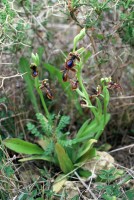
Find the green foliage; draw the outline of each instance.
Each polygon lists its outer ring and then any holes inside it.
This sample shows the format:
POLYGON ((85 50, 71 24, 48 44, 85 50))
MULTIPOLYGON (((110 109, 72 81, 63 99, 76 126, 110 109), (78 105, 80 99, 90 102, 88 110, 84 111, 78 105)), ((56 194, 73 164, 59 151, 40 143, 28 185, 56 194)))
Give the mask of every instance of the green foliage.
POLYGON ((56 129, 54 125, 57 120, 58 116, 56 117, 53 115, 51 115, 49 121, 43 114, 39 113, 36 113, 37 120, 39 121, 39 127, 37 128, 34 123, 29 122, 27 125, 28 130, 36 137, 40 138, 40 139, 42 138, 43 140, 43 136, 50 138, 53 137, 54 132, 56 133, 57 139, 61 137, 62 137, 62 132, 64 128, 68 125, 70 121, 70 117, 66 116, 62 116, 59 121, 59 122, 56 127, 56 129))
POLYGON ((56 164, 56 163, 52 156, 51 157, 49 156, 44 155, 46 153, 43 153, 43 155, 39 155, 35 155, 20 159, 19 162, 24 162, 34 160, 42 160, 50 162, 56 164))
POLYGON ((78 95, 75 93, 71 93, 73 92, 69 89, 68 89, 70 86, 71 85, 67 82, 63 82, 62 78, 61 71, 54 66, 50 64, 46 63, 45 62, 44 66, 46 70, 50 73, 50 77, 53 79, 54 76, 56 80, 57 79, 60 85, 64 91, 68 98, 70 104, 70 101, 72 104, 72 99, 76 102, 75 105, 76 109, 78 110, 80 114, 82 114, 82 110, 80 105, 77 100, 78 99, 78 95))
POLYGON ((120 15, 120 21, 122 22, 120 28, 118 30, 119 34, 122 39, 123 42, 126 43, 130 44, 132 47, 134 44, 134 30, 133 25, 134 17, 133 6, 133 2, 130 0, 129 0, 125 2, 123 1, 119 2, 119 6, 123 6, 124 10, 124 12, 121 12, 120 15), (128 11, 129 9, 129 13, 128 11))
POLYGON ((36 137, 41 138, 42 136, 40 132, 39 132, 34 124, 29 122, 27 125, 28 130, 36 137))
POLYGON ((56 143, 55 145, 55 149, 58 159, 61 170, 66 174, 72 171, 74 168, 73 164, 69 157, 62 146, 60 144, 56 143))
POLYGON ((37 98, 34 93, 34 88, 33 81, 31 77, 31 73, 30 69, 29 65, 30 67, 28 60, 24 58, 21 58, 20 61, 19 65, 20 67, 20 71, 23 73, 28 72, 24 75, 24 79, 27 85, 28 95, 28 97, 31 101, 36 112, 40 111, 39 110, 38 101, 37 103, 37 98))
POLYGON ((26 32, 29 27, 29 24, 27 23, 25 23, 24 19, 19 14, 18 10, 16 9, 15 8, 14 2, 10 1, 2 1, 1 5, 0 16, 0 20, 1 32, 0 37, 2 44, 8 43, 11 44, 12 42, 12 46, 9 45, 8 49, 9 49, 12 51, 20 50, 25 44, 26 42, 28 45, 29 41, 27 39, 27 37, 26 32), (16 44, 17 48, 13 48, 16 44))
POLYGON ((43 151, 38 145, 30 143, 31 142, 27 142, 17 138, 10 138, 12 139, 7 139, 3 140, 3 144, 8 148, 14 151, 19 153, 30 154, 43 154, 43 151))
POLYGON ((83 156, 87 155, 90 156, 91 154, 92 153, 88 151, 91 151, 91 149, 93 145, 93 143, 98 142, 96 140, 92 139, 88 141, 82 145, 78 151, 78 153, 76 157, 77 162, 79 162, 80 157, 82 160, 83 156))
POLYGON ((128 192, 128 195, 130 195, 130 199, 132 199, 132 197, 133 191, 131 190, 129 194, 129 191, 127 191, 125 195, 123 194, 122 193, 122 188, 123 184, 127 182, 127 181, 131 179, 131 177, 126 174, 125 173, 123 170, 114 168, 112 168, 108 170, 101 170, 98 176, 97 180, 98 184, 97 188, 101 193, 102 191, 102 195, 101 197, 106 200, 115 200, 119 198, 124 199, 126 199, 127 192, 128 192), (122 180, 119 184, 117 181, 120 177, 122 180))
POLYGON ((98 186, 98 190, 103 191, 102 199, 103 198, 106 200, 116 200, 116 197, 119 197, 121 194, 120 187, 116 184, 112 185, 100 186, 102 185, 98 186))
POLYGON ((101 179, 103 181, 111 182, 115 180, 124 174, 124 171, 122 170, 117 170, 116 168, 112 168, 108 170, 101 170, 99 175, 99 179, 101 179))
MULTIPOLYGON (((131 189, 127 191, 126 192, 125 194, 129 200, 133 200, 134 194, 134 189, 131 189)), ((125 200, 125 197, 122 199, 125 200)))
MULTIPOLYGON (((69 140, 68 137, 69 132, 64 133, 64 128, 68 125, 70 121, 70 117, 66 116, 51 116, 47 108, 45 101, 43 97, 42 92, 39 87, 39 78, 38 76, 34 78, 34 81, 30 79, 29 74, 29 68, 28 71, 28 75, 26 81, 29 86, 29 90, 33 98, 33 105, 37 106, 36 102, 36 98, 32 92, 32 84, 33 82, 39 96, 45 112, 45 116, 37 111, 36 116, 39 122, 38 128, 33 124, 31 122, 27 124, 28 130, 35 136, 42 140, 38 143, 41 145, 42 149, 36 145, 17 139, 8 139, 4 140, 4 144, 9 148, 19 153, 31 154, 43 154, 39 156, 35 155, 27 158, 20 159, 24 161, 36 159, 41 159, 49 161, 54 163, 59 166, 64 173, 69 173, 73 171, 75 167, 79 167, 83 163, 92 158, 96 156, 96 150, 93 146, 93 143, 97 142, 97 140, 102 133, 105 127, 109 120, 109 115, 107 112, 107 108, 109 101, 109 93, 107 87, 107 83, 109 79, 107 78, 101 80, 102 95, 103 101, 101 102, 98 98, 96 106, 93 106, 82 80, 81 72, 83 67, 82 61, 78 62, 80 63, 76 63, 77 72, 76 75, 78 79, 80 87, 76 90, 86 103, 88 108, 90 109, 94 117, 91 121, 87 120, 82 126, 75 137, 69 140)), ((76 48, 76 46, 79 41, 82 40, 85 35, 85 29, 82 29, 78 35, 74 39, 74 51, 76 48)), ((40 62, 38 54, 32 54, 32 61, 38 66, 40 62)), ((54 74, 56 69, 48 65, 45 65, 50 72, 54 74)), ((25 60, 22 60, 20 63, 23 68, 27 69, 25 60)), ((83 47, 78 50, 82 55, 85 50, 83 47)), ((61 82, 61 75, 58 74, 59 79, 61 82)))
POLYGON ((5 166, 4 168, 4 172, 7 177, 11 177, 14 173, 14 171, 12 167, 10 166, 5 166))
POLYGON ((70 200, 79 200, 79 197, 80 196, 76 195, 70 200))
POLYGON ((83 39, 83 38, 86 34, 85 30, 86 32, 85 27, 84 30, 83 28, 77 36, 75 36, 73 43, 74 46, 73 51, 77 50, 76 49, 77 44, 79 41, 83 39))
POLYGON ((60 119, 60 120, 57 127, 56 128, 56 133, 58 134, 68 125, 70 121, 70 117, 68 116, 62 116, 60 119))
MULTIPOLYGON (((45 63, 42 70, 41 66, 49 54, 48 50, 45 45, 47 41, 51 42, 51 39, 55 38, 55 34, 53 34, 45 27, 47 23, 47 19, 38 20, 38 13, 41 13, 42 4, 37 1, 31 4, 31 0, 24 0, 14 1, 2 0, 0 3, 1 8, 0 11, 0 40, 2 52, 9 52, 6 50, 12 50, 13 53, 24 53, 31 54, 31 60, 37 67, 40 73, 38 77, 33 78, 31 75, 30 62, 22 56, 19 63, 19 72, 24 73, 23 77, 26 83, 27 89, 27 94, 26 98, 32 103, 38 123, 28 122, 27 127, 28 131, 33 135, 41 147, 35 144, 16 138, 12 138, 3 140, 3 144, 8 148, 18 153, 26 154, 31 156, 20 159, 20 161, 41 160, 47 161, 59 167, 65 174, 72 173, 75 169, 82 176, 87 178, 91 175, 90 171, 83 170, 81 167, 87 161, 96 156, 96 150, 93 146, 102 134, 106 126, 110 119, 110 115, 108 111, 110 96, 108 88, 108 84, 111 80, 107 77, 102 79, 100 83, 101 91, 94 99, 95 103, 92 102, 85 85, 85 81, 82 75, 82 71, 86 63, 91 56, 95 57, 95 63, 99 66, 109 62, 109 56, 103 58, 101 54, 99 58, 97 52, 102 53, 101 51, 105 42, 110 41, 110 45, 114 45, 117 41, 114 37, 114 31, 119 34, 123 42, 133 46, 134 36, 133 24, 134 14, 132 11, 133 5, 131 0, 112 1, 108 0, 104 1, 92 0, 72 0, 70 4, 71 8, 67 13, 76 23, 81 29, 79 33, 75 37, 73 41, 73 52, 77 51, 80 56, 80 62, 76 62, 76 78, 79 83, 79 89, 75 91, 70 91, 70 83, 63 83, 61 72, 56 63, 52 64, 45 63), (82 125, 73 137, 68 135, 71 133, 66 130, 71 120, 69 116, 51 115, 46 101, 40 88, 40 79, 45 78, 43 69, 47 70, 53 82, 58 81, 70 103, 74 100, 74 104, 79 113, 83 115, 81 107, 78 102, 79 96, 84 101, 86 106, 90 111, 91 116, 82 125), (93 50, 87 50, 88 46, 81 47, 77 50, 78 45, 81 45, 81 41, 86 35, 89 37, 93 50), (114 27, 107 35, 100 27, 105 26, 102 22, 106 22, 106 29, 108 28, 106 17, 108 15, 108 23, 114 27), (34 52, 34 39, 39 40, 42 46, 38 48, 35 44, 36 54, 31 53, 31 48, 34 52), (116 9, 120 9, 116 17, 118 21, 110 19, 114 16, 116 9), (30 50, 25 51, 22 47, 32 45, 30 50), (77 13, 84 11, 80 16, 77 13), (39 105, 41 100, 42 107, 39 105), (45 32, 45 36, 41 33, 45 32), (43 106, 43 111, 41 110, 43 106)), ((97 179, 107 185, 98 185, 98 190, 104 194, 100 197, 107 200, 114 200, 117 198, 125 199, 121 195, 121 184, 111 183, 124 174, 122 170, 113 169, 107 170, 102 170, 97 179)), ((35 199, 42 200, 44 197, 35 198, 41 193, 35 189, 30 194, 26 191, 17 197, 19 200, 28 199, 35 199)), ((13 166, 4 166, 4 168, 2 163, 1 169, 7 177, 11 178, 14 173, 13 166)), ((17 111, 8 110, 7 112, 2 110, 0 116, 2 118, 10 116, 17 111)), ((52 198, 54 194, 50 189, 51 184, 46 190, 47 182, 45 188, 46 198, 52 198)), ((125 194, 129 199, 133 199, 134 193, 132 190, 128 190, 125 194)), ((7 98, 3 97, 0 100, 0 104, 7 103, 7 98)), ((3 162, 4 156, 2 151, 0 151, 0 164, 3 162)), ((48 14, 53 3, 52 1, 48 1, 48 14)), ((1 195, 6 199, 8 199, 8 195, 1 195)), ((6 128, 9 121, 6 123, 2 122, 6 128)), ((52 104, 60 101, 55 99, 52 104)), ((125 182, 130 178, 128 177, 123 180, 125 182)), ((77 195, 71 200, 78 199, 77 195)), ((11 118, 9 123, 13 124, 11 118)), ((69 0, 64 3, 67 4, 69 0)))
POLYGON ((34 55, 33 52, 31 56, 33 61, 38 67, 40 63, 39 57, 37 53, 34 55))
POLYGON ((78 172, 80 176, 85 178, 89 178, 92 174, 89 170, 85 170, 85 169, 80 168, 79 167, 78 172))
POLYGON ((51 121, 46 119, 44 115, 40 113, 36 113, 36 116, 39 121, 40 124, 42 129, 44 135, 45 134, 47 136, 51 136, 52 134, 52 126, 51 121))

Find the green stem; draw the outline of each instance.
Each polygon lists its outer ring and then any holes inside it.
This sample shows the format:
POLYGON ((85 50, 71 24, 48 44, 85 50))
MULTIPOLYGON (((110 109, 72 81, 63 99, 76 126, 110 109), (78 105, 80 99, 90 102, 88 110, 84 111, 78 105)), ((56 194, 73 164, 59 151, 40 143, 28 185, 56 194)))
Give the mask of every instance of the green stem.
POLYGON ((41 101, 43 107, 47 118, 50 119, 50 114, 48 110, 45 102, 44 99, 42 92, 39 88, 39 80, 37 76, 35 79, 35 86, 38 93, 40 97, 41 101))
POLYGON ((106 95, 104 93, 104 128, 106 124, 106 118, 107 112, 107 108, 106 95))
POLYGON ((98 140, 99 138, 102 134, 104 130, 104 129, 100 130, 99 130, 95 136, 94 139, 98 140))
POLYGON ((44 99, 42 92, 39 88, 38 90, 37 90, 41 100, 42 104, 43 107, 45 112, 48 119, 50 119, 50 114, 48 110, 45 102, 44 99))
MULTIPOLYGON (((99 124, 99 120, 98 115, 95 109, 97 109, 91 106, 93 106, 89 98, 89 96, 86 90, 82 80, 81 75, 82 63, 80 62, 77 69, 78 69, 77 73, 77 77, 79 82, 79 84, 82 90, 82 94, 83 93, 86 100, 88 104, 88 105, 90 108, 92 112, 96 118, 99 124)), ((77 94, 80 94, 80 91, 79 90, 75 90, 79 93, 77 94)))

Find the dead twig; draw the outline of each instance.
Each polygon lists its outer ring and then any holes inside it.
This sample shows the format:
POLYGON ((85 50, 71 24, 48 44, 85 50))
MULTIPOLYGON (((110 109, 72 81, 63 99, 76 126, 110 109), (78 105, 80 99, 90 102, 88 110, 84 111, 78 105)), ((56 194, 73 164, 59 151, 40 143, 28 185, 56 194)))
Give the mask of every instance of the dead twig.
POLYGON ((93 199, 97 200, 98 199, 93 192, 89 189, 88 185, 84 182, 78 174, 77 172, 74 172, 77 177, 84 187, 86 188, 93 198, 93 199))
POLYGON ((130 144, 132 145, 127 145, 127 146, 116 149, 109 152, 110 153, 111 153, 123 150, 125 149, 134 147, 134 144, 130 144))
POLYGON ((111 100, 124 99, 129 99, 134 98, 134 95, 130 96, 125 96, 115 97, 111 97, 110 101, 111 100))
POLYGON ((4 84, 5 79, 16 78, 14 77, 19 77, 23 78, 23 74, 24 75, 28 72, 26 72, 22 74, 18 73, 18 74, 6 77, 0 76, 0 79, 2 79, 2 84, 1 82, 0 88, 2 88, 4 84))

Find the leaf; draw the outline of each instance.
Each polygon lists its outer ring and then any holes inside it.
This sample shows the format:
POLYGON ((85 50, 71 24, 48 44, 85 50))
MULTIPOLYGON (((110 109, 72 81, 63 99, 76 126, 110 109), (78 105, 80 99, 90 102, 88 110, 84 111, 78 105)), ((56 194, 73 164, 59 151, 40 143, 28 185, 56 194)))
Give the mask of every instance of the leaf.
POLYGON ((78 168, 78 172, 81 177, 89 178, 92 174, 91 171, 80 168, 79 170, 78 168))
POLYGON ((74 168, 73 164, 69 157, 62 146, 58 143, 56 143, 55 148, 59 163, 61 170, 66 174, 72 171, 74 168))
POLYGON ((83 47, 77 50, 77 52, 78 54, 82 54, 85 50, 85 48, 83 47))
POLYGON ((24 58, 22 57, 20 60, 19 64, 20 68, 20 72, 24 73, 27 72, 29 72, 23 76, 24 79, 27 85, 28 96, 33 105, 36 112, 39 112, 38 103, 37 104, 37 99, 34 93, 34 87, 33 80, 31 78, 31 71, 29 66, 30 66, 28 61, 24 58))
POLYGON ((80 96, 85 98, 85 97, 84 93, 79 90, 79 88, 76 89, 77 92, 80 96))
POLYGON ((56 129, 56 132, 59 131, 63 130, 70 122, 70 117, 68 116, 62 116, 60 119, 59 123, 56 129))
POLYGON ((91 139, 84 144, 82 146, 79 150, 77 156, 76 155, 76 160, 79 159, 85 154, 92 148, 93 143, 96 143, 98 141, 94 139, 91 139))
POLYGON ((102 105, 99 99, 99 98, 96 97, 97 107, 98 112, 97 110, 98 114, 99 112, 99 115, 102 115, 102 105))
POLYGON ((18 200, 22 200, 27 199, 28 195, 28 194, 22 192, 17 198, 18 200))
POLYGON ((58 193, 61 189, 63 185, 64 185, 67 180, 67 177, 63 174, 64 175, 59 175, 56 179, 52 187, 53 191, 56 193, 58 193))
POLYGON ((6 101, 6 97, 2 97, 1 99, 0 97, 0 103, 4 103, 6 101))
POLYGON ((116 196, 106 195, 108 194, 104 194, 101 196, 105 199, 103 200, 116 200, 117 199, 116 196))
POLYGON ((46 138, 44 139, 38 140, 37 142, 42 148, 44 151, 46 149, 51 140, 51 138, 44 137, 46 138))
POLYGON ((104 100, 107 107, 110 99, 110 97, 109 92, 107 88, 108 87, 104 87, 103 92, 104 96, 104 100))
POLYGON ((32 156, 20 159, 19 158, 19 162, 22 162, 34 160, 43 160, 55 163, 55 162, 52 157, 48 156, 41 155, 37 156, 39 155, 34 155, 32 156))
POLYGON ((29 154, 42 154, 44 153, 43 149, 41 149, 38 145, 30 143, 31 142, 27 142, 23 140, 16 138, 10 138, 12 139, 7 139, 3 140, 3 144, 8 148, 18 153, 29 154))
POLYGON ((110 118, 110 114, 108 113, 105 114, 107 115, 102 115, 101 119, 101 123, 99 127, 98 125, 98 130, 97 130, 95 135, 94 138, 94 139, 98 140, 98 139, 101 135, 104 130, 105 127, 108 122, 109 122, 110 118), (106 120, 104 125, 104 118, 105 116, 105 120, 106 120))
POLYGON ((11 177, 11 175, 13 175, 15 173, 12 167, 10 166, 4 166, 4 168, 3 169, 7 177, 11 177))
POLYGON ((35 61, 36 57, 32 52, 31 56, 33 61, 35 61))
POLYGON ((90 107, 90 105, 86 107, 91 108, 97 109, 96 108, 96 107, 91 105, 90 107))
POLYGON ((89 119, 87 120, 86 120, 79 130, 77 134, 77 137, 79 137, 85 130, 89 124, 90 119, 89 119))
POLYGON ((45 48, 41 46, 39 47, 38 47, 37 51, 39 58, 39 60, 42 60, 42 58, 45 48))
POLYGON ((88 150, 90 151, 88 151, 82 156, 78 159, 76 161, 77 164, 82 163, 84 163, 96 156, 96 149, 94 148, 90 149, 88 150))
POLYGON ((89 51, 84 52, 83 58, 83 62, 86 63, 88 60, 90 56, 91 58, 92 52, 88 50, 89 51))
POLYGON ((41 138, 42 136, 42 134, 41 134, 33 123, 29 122, 30 123, 26 123, 28 124, 26 125, 28 129, 31 133, 32 134, 36 137, 41 138))
MULTIPOLYGON (((131 190, 128 190, 125 194, 129 200, 133 200, 134 196, 134 189, 129 189, 131 190)), ((125 198, 123 198, 123 200, 127 199, 125 198)))
POLYGON ((104 39, 104 35, 102 34, 96 34, 96 37, 101 40, 103 40, 104 39))
POLYGON ((31 53, 33 54, 31 56, 33 61, 38 67, 39 63, 39 57, 37 53, 35 54, 31 53))
POLYGON ((50 136, 52 133, 52 129, 50 121, 46 119, 46 117, 41 113, 36 113, 36 116, 39 121, 41 125, 42 130, 44 135, 50 136))
POLYGON ((40 63, 40 62, 38 54, 36 52, 36 61, 37 67, 40 63))
POLYGON ((84 137, 96 132, 96 128, 97 130, 99 125, 96 119, 94 119, 85 129, 84 131, 76 135, 76 139, 84 137))
POLYGON ((73 43, 74 46, 73 51, 75 51, 76 47, 78 42, 83 39, 83 38, 86 34, 85 28, 83 28, 77 36, 75 36, 73 43))

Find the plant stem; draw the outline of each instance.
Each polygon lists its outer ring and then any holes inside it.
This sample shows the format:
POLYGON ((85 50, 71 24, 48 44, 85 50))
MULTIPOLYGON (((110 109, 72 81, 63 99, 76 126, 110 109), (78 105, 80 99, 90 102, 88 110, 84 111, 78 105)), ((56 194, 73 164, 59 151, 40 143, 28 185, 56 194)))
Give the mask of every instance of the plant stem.
POLYGON ((106 124, 106 120, 107 108, 107 103, 105 99, 106 99, 105 93, 104 96, 104 128, 106 124))
POLYGON ((45 102, 44 99, 42 92, 39 88, 38 90, 37 90, 41 100, 42 104, 43 107, 47 118, 50 119, 50 114, 48 110, 45 102))
MULTIPOLYGON (((77 73, 77 77, 81 88, 82 90, 83 95, 85 98, 88 104, 88 105, 90 108, 92 112, 96 118, 99 124, 99 120, 98 115, 95 109, 97 109, 91 106, 93 106, 89 98, 89 96, 86 90, 82 80, 81 73, 82 66, 82 62, 80 62, 77 69, 78 69, 77 73)), ((80 95, 80 91, 75 90, 79 93, 80 95)))
POLYGON ((43 107, 47 118, 50 119, 50 114, 48 110, 45 102, 44 99, 42 92, 39 88, 39 81, 37 76, 35 79, 35 86, 38 93, 40 97, 41 101, 43 107))

